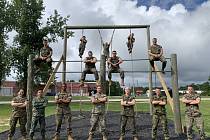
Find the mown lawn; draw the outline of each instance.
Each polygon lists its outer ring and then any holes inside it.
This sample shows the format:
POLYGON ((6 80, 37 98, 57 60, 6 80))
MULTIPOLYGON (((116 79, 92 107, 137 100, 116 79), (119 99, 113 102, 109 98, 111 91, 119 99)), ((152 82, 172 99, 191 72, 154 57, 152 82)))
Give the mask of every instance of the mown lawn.
MULTIPOLYGON (((0 110, 1 108, 0 115, 0 132, 7 130, 9 127, 9 119, 11 112, 11 106, 9 105, 0 105, 0 110)), ((201 110, 203 114, 203 116, 205 123, 205 129, 207 136, 210 136, 210 110, 209 112, 210 105, 209 101, 202 101, 200 107, 201 110)), ((90 111, 92 107, 92 106, 90 103, 86 102, 81 105, 78 103, 72 103, 71 106, 72 111, 77 111, 81 109, 83 111, 90 111)), ((135 109, 138 111, 149 112, 149 104, 147 103, 138 103, 135 109)), ((109 102, 108 109, 110 111, 120 111, 121 107, 119 103, 120 102, 111 102, 110 104, 109 102)), ((46 109, 46 116, 48 116, 54 114, 55 110, 56 107, 54 103, 49 103, 47 108, 46 109)), ((167 105, 168 117, 170 120, 174 120, 172 112, 169 106, 170 105, 167 105)), ((185 107, 182 103, 181 105, 181 109, 182 121, 184 125, 184 113, 185 107)))

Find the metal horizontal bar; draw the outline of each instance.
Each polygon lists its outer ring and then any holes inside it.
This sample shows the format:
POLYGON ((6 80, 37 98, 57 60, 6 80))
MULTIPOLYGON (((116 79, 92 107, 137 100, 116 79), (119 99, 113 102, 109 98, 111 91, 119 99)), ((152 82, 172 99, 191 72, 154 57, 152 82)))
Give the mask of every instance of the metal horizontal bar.
MULTIPOLYGON (((125 59, 122 61, 137 61, 150 60, 147 58, 141 58, 137 59, 125 59)), ((70 61, 63 61, 66 62, 84 62, 80 60, 72 60, 70 61)), ((97 60, 97 62, 100 62, 100 60, 97 60)), ((55 62, 60 62, 58 61, 52 61, 55 62)), ((172 59, 170 58, 165 58, 168 59, 172 59)))
MULTIPOLYGON (((151 72, 149 71, 123 71, 126 73, 146 73, 151 72)), ((81 73, 83 72, 76 71, 64 72, 58 71, 60 72, 54 72, 57 73, 81 73)), ((163 72, 161 71, 151 71, 153 72, 163 72)), ((172 72, 170 71, 164 71, 167 72, 172 72)), ((100 71, 97 72, 100 73, 100 71)), ((106 72, 108 72, 107 70, 106 72)), ((115 73, 114 71, 113 73, 115 73)))
POLYGON ((151 26, 149 25, 79 25, 77 26, 66 26, 63 28, 70 29, 124 29, 139 28, 146 28, 151 26))

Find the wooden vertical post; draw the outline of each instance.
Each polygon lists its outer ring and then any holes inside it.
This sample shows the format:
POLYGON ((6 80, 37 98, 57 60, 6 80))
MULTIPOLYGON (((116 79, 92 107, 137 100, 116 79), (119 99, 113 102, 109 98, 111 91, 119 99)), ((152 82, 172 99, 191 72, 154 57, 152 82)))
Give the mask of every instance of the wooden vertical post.
POLYGON ((104 54, 101 54, 100 63, 100 77, 99 77, 104 93, 105 95, 106 93, 106 58, 104 54))
POLYGON ((66 63, 67 49, 67 29, 68 28, 64 27, 64 42, 63 55, 63 69, 62 78, 62 82, 65 83, 66 81, 66 63))
MULTIPOLYGON (((149 74, 149 78, 148 76, 149 82, 149 91, 150 105, 150 115, 154 114, 151 112, 153 112, 153 108, 151 103, 152 97, 152 68, 149 62, 149 72, 150 70, 149 74)), ((151 45, 150 44, 150 28, 148 25, 147 30, 147 42, 148 50, 149 50, 151 45)), ((149 59, 149 54, 148 57, 149 59)))
POLYGON ((182 130, 181 116, 180 109, 180 102, 179 98, 178 85, 178 77, 177 62, 177 55, 175 54, 171 54, 171 69, 172 73, 171 71, 172 78, 171 82, 172 84, 173 100, 174 104, 173 102, 174 108, 174 116, 175 130, 177 134, 182 134, 183 131, 182 130))
POLYGON ((27 113, 27 131, 29 132, 31 126, 32 112, 32 102, 33 98, 32 93, 33 88, 32 90, 33 84, 33 62, 32 64, 33 59, 33 55, 29 55, 28 64, 28 69, 27 84, 27 97, 28 103, 26 107, 27 113))

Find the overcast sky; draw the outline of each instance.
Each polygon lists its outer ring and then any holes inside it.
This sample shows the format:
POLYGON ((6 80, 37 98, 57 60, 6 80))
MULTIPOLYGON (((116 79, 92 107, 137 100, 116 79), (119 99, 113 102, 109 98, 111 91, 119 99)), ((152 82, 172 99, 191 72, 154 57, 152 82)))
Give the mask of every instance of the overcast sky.
MULTIPOLYGON (((179 84, 188 84, 194 82, 196 83, 206 81, 210 75, 210 67, 209 63, 210 57, 210 20, 209 16, 210 10, 210 1, 202 0, 168 0, 100 0, 60 0, 56 1, 48 0, 44 0, 44 4, 46 7, 44 14, 44 20, 51 15, 56 8, 62 16, 70 15, 70 19, 68 25, 107 25, 129 24, 127 25, 136 24, 149 24, 151 27, 151 37, 158 37, 158 43, 164 47, 164 55, 169 58, 171 53, 176 53, 178 57, 178 62, 179 84)), ((128 30, 116 30, 114 36, 113 45, 113 49, 117 51, 119 56, 124 59, 129 59, 130 57, 127 50, 126 43, 127 37, 130 31, 128 30)), ((135 35, 136 41, 134 45, 133 58, 147 58, 146 32, 143 28, 139 30, 132 30, 135 35)), ((97 30, 84 30, 84 34, 88 40, 87 47, 85 53, 86 56, 88 50, 92 50, 95 56, 99 59, 100 51, 100 38, 97 30)), ((82 30, 75 31, 75 37, 68 39, 68 59, 75 60, 79 60, 78 53, 79 39, 81 36, 82 30)), ((134 76, 131 74, 125 74, 126 84, 132 84, 132 77, 136 77, 133 80, 140 85, 148 85, 148 74, 144 73, 139 74, 135 73, 134 76)), ((58 43, 49 44, 54 50, 53 59, 58 60, 62 54, 63 40, 59 40, 58 43)), ((134 70, 148 70, 148 61, 134 62, 134 70)), ((109 41, 113 30, 101 30, 104 41, 109 41)), ((76 71, 80 70, 80 64, 68 64, 68 71, 76 71)), ((121 67, 126 70, 132 70, 132 63, 125 62, 121 67)), ((67 74, 67 79, 79 80, 80 75, 76 74, 72 75, 67 74)), ((113 80, 119 80, 119 74, 114 74, 113 80)), ((170 72, 166 76, 167 82, 170 83, 170 72)), ((93 75, 88 75, 85 79, 93 79, 93 75)), ((167 70, 170 70, 170 61, 167 66, 167 70)), ((158 81, 156 85, 160 85, 158 81)), ((99 70, 99 63, 97 67, 99 70)), ((60 77, 59 73, 57 76, 60 77)))

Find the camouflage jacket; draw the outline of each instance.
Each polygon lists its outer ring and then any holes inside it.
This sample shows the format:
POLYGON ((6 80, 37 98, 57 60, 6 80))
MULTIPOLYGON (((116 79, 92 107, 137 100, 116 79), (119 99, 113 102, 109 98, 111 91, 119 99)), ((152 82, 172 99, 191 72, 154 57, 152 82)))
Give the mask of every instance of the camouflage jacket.
MULTIPOLYGON (((105 102, 101 103, 93 103, 93 107, 92 112, 94 114, 104 114, 105 112, 105 102)), ((100 94, 101 93, 97 93, 93 95, 93 99, 94 97, 97 101, 97 99, 106 97, 106 95, 102 93, 100 94)))
POLYGON ((45 116, 45 108, 47 105, 48 101, 46 97, 34 97, 32 103, 33 108, 32 113, 33 111, 33 116, 45 116))
MULTIPOLYGON (((199 109, 199 105, 197 104, 192 105, 188 104, 186 104, 186 112, 185 110, 186 115, 193 117, 200 116, 201 114, 200 110, 199 109)), ((188 93, 183 96, 185 98, 183 99, 192 100, 196 100, 197 98, 201 98, 199 97, 201 96, 195 93, 189 94, 188 93)))
MULTIPOLYGON (((57 104, 56 113, 59 114, 70 114, 71 112, 71 110, 69 106, 70 103, 65 103, 61 102, 63 103, 59 103, 57 104)), ((71 94, 66 92, 60 92, 56 94, 56 98, 59 100, 60 99, 67 99, 67 98, 71 100, 72 98, 71 94)))
MULTIPOLYGON (((153 104, 153 114, 160 115, 165 115, 166 114, 166 110, 165 105, 163 105, 153 104)), ((153 94, 152 101, 165 101, 167 104, 167 97, 163 95, 161 95, 157 96, 156 93, 154 96, 153 94)))
MULTIPOLYGON (((135 115, 134 110, 134 105, 130 106, 123 106, 121 111, 121 115, 128 116, 134 116, 135 115)), ((123 95, 122 98, 123 101, 130 102, 136 98, 130 95, 130 96, 123 95)))
MULTIPOLYGON (((15 117, 19 117, 26 116, 27 112, 26 114, 26 107, 22 108, 18 107, 13 107, 12 113, 13 111, 12 116, 15 117)), ((18 97, 15 97, 11 100, 15 103, 23 103, 28 100, 24 97, 16 96, 18 97)))
MULTIPOLYGON (((114 64, 118 63, 120 59, 120 57, 116 56, 116 58, 112 57, 110 57, 110 62, 114 64)), ((115 67, 114 67, 111 65, 110 64, 111 68, 116 69, 116 68, 120 68, 119 65, 119 64, 115 67)))
POLYGON ((152 45, 150 48, 151 53, 156 54, 160 54, 162 47, 163 46, 157 45, 152 45))
POLYGON ((43 47, 40 49, 40 53, 42 57, 47 57, 50 53, 52 50, 52 48, 50 47, 43 47))
MULTIPOLYGON (((91 63, 87 62, 89 63, 85 63, 85 68, 96 68, 95 63, 91 63)), ((92 60, 96 57, 86 57, 86 60, 92 60)))

